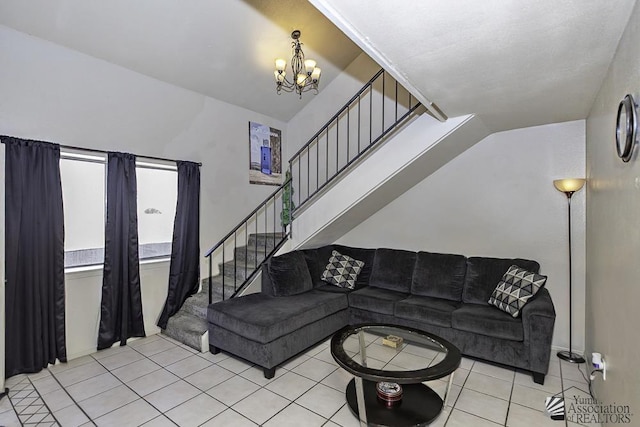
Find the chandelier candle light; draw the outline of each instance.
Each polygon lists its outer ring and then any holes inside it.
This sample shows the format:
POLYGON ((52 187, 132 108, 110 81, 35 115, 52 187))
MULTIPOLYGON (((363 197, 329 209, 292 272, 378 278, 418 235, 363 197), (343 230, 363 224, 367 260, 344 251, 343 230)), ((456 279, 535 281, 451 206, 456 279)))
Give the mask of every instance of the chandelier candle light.
POLYGON ((275 69, 274 74, 276 82, 276 90, 279 95, 281 91, 290 92, 296 92, 302 98, 302 93, 313 89, 317 94, 321 70, 320 68, 316 67, 316 61, 309 59, 305 60, 302 44, 299 39, 301 34, 300 30, 294 30, 291 35, 292 39, 292 49, 293 55, 291 61, 291 69, 293 77, 291 81, 287 78, 286 65, 286 59, 275 59, 275 69))

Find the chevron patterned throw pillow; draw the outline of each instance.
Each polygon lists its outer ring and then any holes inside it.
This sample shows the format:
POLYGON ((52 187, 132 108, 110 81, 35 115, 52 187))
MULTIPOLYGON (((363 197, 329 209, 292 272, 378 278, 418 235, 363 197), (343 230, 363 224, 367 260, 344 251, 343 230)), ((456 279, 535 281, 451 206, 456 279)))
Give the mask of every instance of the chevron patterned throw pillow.
POLYGON ((354 289, 357 277, 365 263, 342 254, 334 250, 329 260, 321 277, 322 280, 341 288, 354 289))
POLYGON ((515 265, 512 265, 503 276, 487 302, 517 318, 525 305, 539 290, 545 284, 547 277, 522 269, 515 265))

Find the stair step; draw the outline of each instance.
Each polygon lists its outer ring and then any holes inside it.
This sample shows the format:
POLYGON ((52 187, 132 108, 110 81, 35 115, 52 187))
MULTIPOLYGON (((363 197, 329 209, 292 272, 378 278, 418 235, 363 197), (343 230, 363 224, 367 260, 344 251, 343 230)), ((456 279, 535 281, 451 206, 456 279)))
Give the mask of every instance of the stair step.
POLYGON ((201 341, 204 334, 208 329, 208 324, 207 320, 195 316, 191 314, 180 311, 168 320, 166 329, 162 330, 162 333, 198 351, 203 351, 201 341))
MULTIPOLYGON (((207 287, 200 292, 193 295, 188 298, 187 299, 180 310, 203 319, 207 319, 207 309, 209 304, 208 291, 207 287)), ((212 303, 217 302, 222 300, 222 295, 221 288, 215 288, 214 286, 213 291, 212 303)), ((232 287, 225 286, 225 299, 230 298, 234 291, 232 287)))
POLYGON ((240 246, 235 249, 234 254, 234 259, 241 262, 246 262, 250 265, 254 265, 259 264, 265 259, 267 252, 263 246, 240 246))
POLYGON ((248 264, 242 261, 236 260, 232 260, 224 263, 224 265, 221 262, 219 265, 219 270, 222 274, 224 266, 225 286, 227 284, 225 279, 230 279, 231 284, 233 284, 233 280, 235 276, 237 286, 239 286, 248 276, 252 274, 255 269, 255 263, 250 263, 248 264))
POLYGON ((247 244, 249 248, 257 246, 270 251, 285 237, 284 233, 280 232, 274 233, 264 233, 250 234, 247 244))

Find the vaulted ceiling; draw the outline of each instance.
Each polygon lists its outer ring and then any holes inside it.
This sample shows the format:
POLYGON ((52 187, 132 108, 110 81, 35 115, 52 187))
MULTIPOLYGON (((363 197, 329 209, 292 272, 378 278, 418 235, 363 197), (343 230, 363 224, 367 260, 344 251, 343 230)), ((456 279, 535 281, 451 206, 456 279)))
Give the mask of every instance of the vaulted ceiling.
POLYGON ((306 0, 120 0, 98 1, 76 0, 2 0, 0 4, 0 24, 4 25, 163 81, 282 120, 287 121, 314 96, 309 94, 300 99, 294 94, 277 95, 275 91, 274 60, 279 57, 291 60, 291 32, 296 29, 303 31, 301 39, 306 57, 315 59, 322 70, 321 84, 326 85, 360 54, 361 50, 306 0))
POLYGON ((448 117, 476 112, 493 131, 583 118, 587 116, 636 0, 540 0, 525 2, 521 0, 439 0, 400 2, 384 0, 207 0, 111 0, 107 2, 80 0, 2 0, 0 4, 0 24, 19 30, 166 82, 287 121, 313 97, 304 95, 302 100, 293 94, 275 95, 273 78, 273 60, 278 57, 290 58, 290 32, 300 28, 306 56, 317 60, 323 72, 321 85, 326 85, 364 50, 409 87, 420 100, 434 102, 448 117))
POLYGON ((630 16, 636 0, 439 0, 400 2, 384 0, 309 0, 376 60, 400 79, 420 98, 434 102, 450 117, 472 112, 478 114, 489 128, 495 131, 584 118, 588 115, 630 16))

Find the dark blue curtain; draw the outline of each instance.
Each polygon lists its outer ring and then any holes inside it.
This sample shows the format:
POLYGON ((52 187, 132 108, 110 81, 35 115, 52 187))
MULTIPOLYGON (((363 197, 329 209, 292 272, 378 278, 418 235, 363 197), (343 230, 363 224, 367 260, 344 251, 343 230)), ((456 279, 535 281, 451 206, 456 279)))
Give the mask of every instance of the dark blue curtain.
POLYGON ((197 291, 199 287, 199 262, 200 258, 199 235, 200 187, 200 172, 199 165, 195 163, 178 161, 177 165, 178 169, 178 184, 177 203, 172 242, 172 249, 168 290, 168 295, 162 312, 157 324, 161 329, 166 329, 168 319, 180 309, 186 299, 197 291))
POLYGON ((26 140, 2 136, 6 154, 5 162, 6 172, 5 182, 6 196, 5 224, 6 230, 6 284, 5 373, 7 377, 22 373, 34 373, 54 363, 56 359, 66 362, 65 327, 64 242, 63 204, 59 164, 60 150, 58 144, 26 140))
POLYGON ((105 252, 101 309, 98 343, 98 350, 110 347, 119 340, 121 345, 125 345, 129 337, 145 337, 142 307, 139 268, 137 215, 137 192, 135 156, 131 154, 109 152, 108 156, 107 181, 107 214, 105 230, 105 252))

